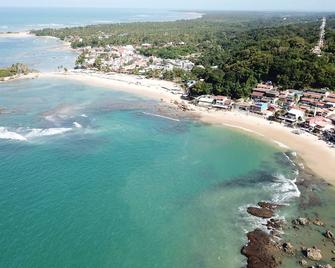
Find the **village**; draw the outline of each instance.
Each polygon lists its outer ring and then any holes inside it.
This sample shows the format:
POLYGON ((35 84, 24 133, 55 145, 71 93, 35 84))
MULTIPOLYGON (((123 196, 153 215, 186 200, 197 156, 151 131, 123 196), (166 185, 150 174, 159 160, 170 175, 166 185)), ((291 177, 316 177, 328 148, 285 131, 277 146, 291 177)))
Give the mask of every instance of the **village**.
MULTIPOLYGON (((192 96, 192 89, 197 83, 197 81, 192 80, 183 82, 186 89, 186 93, 182 94, 183 90, 169 90, 174 94, 180 94, 182 99, 191 101, 190 103, 209 110, 231 110, 249 113, 262 117, 268 120, 277 122, 292 128, 294 133, 299 135, 306 131, 333 145, 335 144, 335 93, 331 93, 328 89, 283 90, 276 86, 270 81, 261 83, 256 86, 248 99, 233 100, 227 96, 216 96, 212 95, 192 96)), ((88 46, 77 49, 80 53, 76 65, 75 69, 80 72, 94 71, 100 71, 106 74, 113 73, 130 74, 139 75, 145 77, 151 72, 156 72, 161 79, 164 72, 179 69, 189 73, 195 66, 193 62, 185 58, 171 59, 164 59, 154 56, 146 56, 141 53, 141 49, 151 49, 153 45, 145 43, 138 46, 129 45, 119 46, 107 45, 103 47, 92 47, 88 46)), ((324 17, 321 27, 320 40, 317 47, 313 52, 319 55, 319 51, 323 47, 324 31, 326 20, 324 17)), ((181 42, 177 44, 171 43, 165 46, 182 46, 186 44, 181 42)), ((71 37, 68 41, 72 42, 76 37, 71 37)))
MULTIPOLYGON (((334 146, 335 142, 335 94, 326 89, 322 89, 290 90, 280 90, 272 84, 269 80, 268 82, 258 84, 253 90, 248 100, 239 100, 235 101, 226 96, 203 95, 195 98, 191 101, 196 105, 211 110, 223 109, 228 111, 233 110, 250 113, 260 116, 268 120, 280 123, 292 128, 294 133, 298 135, 307 132, 317 136, 334 146)), ((185 94, 181 97, 185 99, 190 99, 189 94, 185 94)))
MULTIPOLYGON (((140 53, 140 49, 147 49, 153 46, 150 44, 142 44, 141 46, 135 47, 133 45, 117 46, 106 45, 105 47, 90 47, 90 46, 78 49, 81 54, 78 59, 76 69, 86 69, 97 70, 107 72, 114 72, 132 74, 146 74, 151 71, 156 71, 160 73, 167 71, 171 71, 174 69, 180 69, 186 71, 191 71, 194 66, 194 63, 187 59, 164 59, 153 56, 145 56, 140 53)), ((185 45, 182 43, 177 44, 180 46, 185 45)), ((174 44, 166 44, 171 46, 174 44)))

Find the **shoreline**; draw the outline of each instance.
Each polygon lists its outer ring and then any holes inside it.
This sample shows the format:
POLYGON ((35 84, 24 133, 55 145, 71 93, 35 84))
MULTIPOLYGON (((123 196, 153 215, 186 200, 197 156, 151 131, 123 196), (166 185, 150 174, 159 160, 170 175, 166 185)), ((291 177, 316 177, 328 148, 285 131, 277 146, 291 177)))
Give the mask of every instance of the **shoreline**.
POLYGON ((28 78, 59 78, 72 80, 100 87, 108 88, 113 90, 126 92, 147 98, 157 100, 165 103, 169 105, 183 105, 190 109, 189 113, 195 116, 202 122, 220 126, 224 126, 248 133, 267 142, 282 149, 291 150, 297 153, 302 159, 306 166, 330 184, 335 185, 335 168, 333 164, 335 161, 335 150, 333 149, 323 141, 319 140, 316 136, 306 133, 299 135, 292 133, 292 129, 271 121, 253 115, 240 112, 231 111, 227 112, 221 111, 211 111, 192 105, 181 99, 179 95, 171 93, 168 89, 174 89, 179 86, 172 82, 160 80, 141 78, 137 76, 114 73, 110 75, 95 73, 70 73, 43 73, 33 74, 28 77, 20 77, 23 79, 28 78))

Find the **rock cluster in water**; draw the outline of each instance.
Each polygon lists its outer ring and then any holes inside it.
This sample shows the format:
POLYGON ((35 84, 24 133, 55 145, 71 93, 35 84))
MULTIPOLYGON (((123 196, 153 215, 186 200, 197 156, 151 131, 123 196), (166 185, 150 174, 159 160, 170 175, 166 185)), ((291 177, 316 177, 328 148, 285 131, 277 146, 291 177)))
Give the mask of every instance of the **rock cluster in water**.
POLYGON ((333 233, 330 229, 325 229, 326 224, 318 218, 312 220, 304 217, 299 217, 295 219, 289 224, 282 220, 274 218, 275 214, 275 210, 283 206, 278 204, 274 204, 266 202, 259 202, 257 207, 248 207, 247 212, 256 217, 267 219, 266 226, 267 231, 256 229, 247 234, 248 240, 248 244, 244 246, 241 251, 242 254, 247 257, 247 268, 259 268, 264 267, 273 268, 281 266, 283 256, 284 257, 293 257, 301 259, 298 262, 301 266, 306 267, 332 268, 333 266, 327 262, 332 261, 335 263, 335 238, 333 233), (322 250, 316 246, 308 247, 304 247, 296 245, 292 242, 282 241, 281 236, 283 228, 292 228, 297 232, 300 230, 304 231, 304 228, 309 231, 313 230, 312 225, 316 227, 313 229, 324 229, 324 231, 320 233, 320 238, 323 242, 323 246, 334 248, 331 252, 334 256, 325 258, 323 255, 322 250))

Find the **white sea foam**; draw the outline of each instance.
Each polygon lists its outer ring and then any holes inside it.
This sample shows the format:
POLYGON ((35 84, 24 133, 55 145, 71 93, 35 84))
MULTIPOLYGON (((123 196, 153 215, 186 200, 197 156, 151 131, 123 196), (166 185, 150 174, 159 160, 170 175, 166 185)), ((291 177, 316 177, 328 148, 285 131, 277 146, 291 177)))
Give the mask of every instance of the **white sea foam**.
POLYGON ((266 232, 268 232, 266 225, 267 219, 264 219, 250 215, 247 211, 247 208, 250 207, 255 207, 255 204, 247 204, 239 207, 238 206, 239 215, 242 219, 242 220, 237 222, 238 226, 241 227, 245 234, 246 233, 250 232, 250 230, 253 230, 257 228, 261 229, 266 232))
POLYGON ((25 141, 28 139, 22 135, 15 132, 9 131, 8 130, 8 129, 4 127, 0 127, 0 139, 12 140, 25 141))
POLYGON ((281 174, 279 174, 274 177, 276 177, 276 181, 271 185, 271 187, 274 192, 274 194, 272 200, 273 202, 278 203, 285 204, 295 198, 299 198, 301 194, 296 183, 296 179, 292 180, 288 178, 281 174))
POLYGON ((289 161, 292 165, 292 166, 296 166, 296 163, 292 160, 288 154, 284 153, 284 155, 289 161))
POLYGON ((275 143, 280 147, 285 149, 289 149, 291 148, 286 145, 276 140, 273 140, 274 144, 275 143))
POLYGON ((81 117, 87 118, 88 116, 85 114, 81 114, 81 117))
POLYGON ((178 119, 173 118, 157 114, 150 113, 146 112, 143 112, 143 114, 152 116, 161 118, 166 119, 173 121, 180 122, 180 120, 178 119))
POLYGON ((51 128, 47 129, 31 129, 29 133, 24 136, 29 139, 30 138, 41 137, 46 136, 50 136, 62 134, 68 132, 72 130, 72 128, 51 128))
POLYGON ((82 128, 82 125, 77 122, 73 122, 73 124, 75 127, 76 128, 82 128))

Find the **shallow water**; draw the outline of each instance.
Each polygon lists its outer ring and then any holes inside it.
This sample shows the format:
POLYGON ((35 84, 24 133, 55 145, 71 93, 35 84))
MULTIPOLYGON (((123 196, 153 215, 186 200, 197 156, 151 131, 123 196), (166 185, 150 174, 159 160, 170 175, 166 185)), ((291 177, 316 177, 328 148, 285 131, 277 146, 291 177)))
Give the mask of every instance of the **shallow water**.
POLYGON ((70 69, 74 67, 76 58, 78 54, 76 52, 65 47, 64 43, 54 38, 44 38, 32 36, 27 37, 0 37, 0 68, 11 66, 12 64, 19 63, 27 64, 30 68, 39 71, 57 71, 59 66, 63 70, 64 67, 70 69))
POLYGON ((282 152, 258 139, 227 129, 204 125, 183 117, 178 121, 168 119, 176 114, 162 113, 158 103, 127 94, 63 80, 38 79, 1 84, 0 107, 4 109, 0 117, 0 173, 1 248, 0 267, 73 267, 241 267, 245 260, 240 254, 240 247, 245 241, 245 231, 251 230, 259 222, 245 213, 246 205, 285 196, 288 200, 298 194, 294 188, 289 186, 288 179, 293 179, 295 168, 282 152), (164 117, 151 116, 158 113, 164 117))

